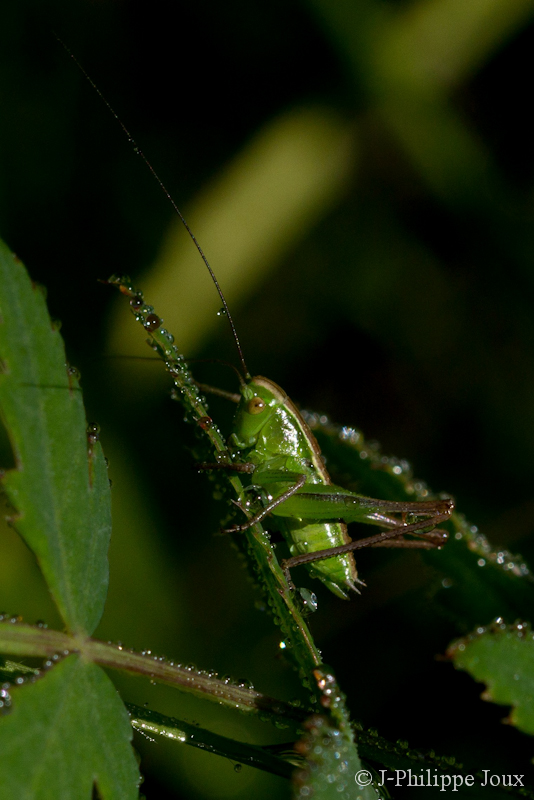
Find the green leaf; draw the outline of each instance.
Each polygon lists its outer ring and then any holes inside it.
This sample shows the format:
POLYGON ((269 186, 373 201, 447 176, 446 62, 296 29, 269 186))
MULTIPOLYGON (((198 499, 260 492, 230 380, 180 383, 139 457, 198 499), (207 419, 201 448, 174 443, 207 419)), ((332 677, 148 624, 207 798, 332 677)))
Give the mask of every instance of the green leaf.
POLYGON ((457 668, 467 671, 474 679, 488 685, 482 697, 499 704, 512 706, 512 711, 506 721, 527 733, 534 734, 534 636, 528 623, 517 623, 509 627, 498 621, 488 628, 479 628, 474 634, 452 644, 448 652, 457 668))
MULTIPOLYGON (((494 548, 476 527, 467 522, 461 514, 455 512, 449 522, 440 526, 451 534, 448 542, 440 550, 420 550, 421 558, 436 571, 439 579, 432 599, 443 615, 455 623, 459 634, 465 633, 480 623, 488 623, 499 615, 511 622, 518 618, 529 616, 534 602, 534 583, 531 572, 521 557, 513 556, 503 548, 494 548)), ((397 458, 384 456, 376 443, 367 442, 362 433, 354 428, 337 426, 330 423, 322 423, 317 414, 308 414, 307 419, 327 459, 331 473, 350 474, 353 481, 351 488, 368 496, 397 500, 427 500, 434 495, 425 483, 415 479, 408 463, 397 458)))
POLYGON ((111 526, 110 495, 106 467, 100 445, 96 441, 88 448, 87 427, 80 388, 75 378, 67 371, 63 340, 48 315, 42 291, 31 282, 21 262, 0 241, 0 411, 11 441, 16 467, 4 474, 3 487, 16 512, 12 518, 14 526, 35 554, 60 612, 69 630, 76 633, 92 633, 102 614, 108 583, 107 553, 111 526))
POLYGON ((0 782, 0 800, 67 800, 92 798, 95 783, 102 800, 134 800, 138 795, 138 772, 131 744, 132 732, 127 713, 112 683, 98 666, 84 661, 78 655, 71 655, 32 685, 18 687, 12 691, 12 711, 2 718, 0 728, 0 752, 2 756, 2 778, 0 782))
POLYGON ((331 725, 326 717, 316 715, 307 720, 305 726, 306 732, 304 736, 295 746, 297 753, 305 758, 305 767, 294 774, 294 800, 312 797, 317 800, 376 800, 377 795, 372 785, 372 776, 368 769, 363 769, 354 744, 346 735, 331 725))

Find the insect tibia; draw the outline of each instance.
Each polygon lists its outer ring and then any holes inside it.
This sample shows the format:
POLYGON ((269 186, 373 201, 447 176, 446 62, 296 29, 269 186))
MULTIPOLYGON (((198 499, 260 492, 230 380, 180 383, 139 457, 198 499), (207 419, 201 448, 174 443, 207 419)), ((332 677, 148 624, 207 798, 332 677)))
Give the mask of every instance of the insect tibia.
POLYGON ((245 523, 239 525, 235 525, 224 531, 229 533, 245 531, 254 525, 260 522, 270 513, 276 508, 285 502, 302 488, 306 481, 306 475, 297 476, 297 481, 283 493, 269 502, 265 507, 245 523))
POLYGON ((400 537, 379 541, 369 546, 376 547, 398 548, 409 549, 439 549, 445 545, 449 537, 448 532, 440 529, 424 532, 417 532, 415 535, 422 537, 418 539, 405 539, 400 537))
POLYGON ((449 517, 454 509, 454 502, 452 498, 448 498, 428 501, 416 501, 412 502, 402 501, 393 501, 375 500, 371 498, 362 498, 362 504, 367 501, 370 506, 375 505, 383 511, 392 513, 409 514, 416 517, 427 516, 432 517, 437 515, 449 517))
MULTIPOLYGON (((192 466, 198 471, 225 470, 249 474, 253 473, 256 468, 254 464, 246 462, 242 463, 236 462, 226 462, 223 461, 219 462, 207 462, 196 463, 192 466)), ((246 526, 250 528, 250 524, 246 526)))

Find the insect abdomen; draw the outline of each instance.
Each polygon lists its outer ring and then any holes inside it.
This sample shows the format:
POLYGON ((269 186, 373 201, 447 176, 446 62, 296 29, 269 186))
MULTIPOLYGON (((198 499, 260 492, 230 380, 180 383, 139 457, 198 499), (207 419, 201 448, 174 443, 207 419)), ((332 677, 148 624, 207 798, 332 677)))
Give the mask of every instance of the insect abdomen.
MULTIPOLYGON (((281 527, 286 539, 292 556, 320 551, 341 545, 349 542, 346 525, 338 522, 328 523, 311 522, 307 523, 286 519, 281 527)), ((343 599, 349 599, 349 591, 358 591, 355 585, 358 581, 355 563, 352 553, 347 553, 308 564, 307 568, 312 576, 320 579, 334 594, 343 599)))

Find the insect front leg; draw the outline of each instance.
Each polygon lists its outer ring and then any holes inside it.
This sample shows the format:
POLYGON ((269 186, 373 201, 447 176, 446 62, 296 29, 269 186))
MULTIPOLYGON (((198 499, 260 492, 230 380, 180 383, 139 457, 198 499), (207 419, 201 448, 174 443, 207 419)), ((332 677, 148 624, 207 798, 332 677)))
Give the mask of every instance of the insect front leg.
MULTIPOLYGON (((287 480, 289 474, 295 479, 295 483, 291 485, 284 491, 273 499, 255 515, 244 523, 224 529, 224 533, 233 533, 246 531, 255 524, 261 521, 276 508, 294 495, 305 485, 307 478, 306 474, 297 474, 283 473, 281 476, 287 480)), ((235 463, 215 462, 213 463, 200 463, 195 465, 196 468, 203 470, 220 469, 233 470, 239 472, 251 474, 257 469, 256 465, 250 462, 235 463)), ((234 501, 238 507, 244 510, 240 504, 234 501)), ((274 477, 279 474, 273 472, 274 477)))
POLYGON ((306 482, 307 476, 303 474, 298 476, 296 482, 280 495, 275 498, 266 506, 262 509, 253 517, 246 522, 240 525, 236 525, 224 530, 228 533, 243 532, 262 520, 278 506, 286 501, 302 488, 306 482))

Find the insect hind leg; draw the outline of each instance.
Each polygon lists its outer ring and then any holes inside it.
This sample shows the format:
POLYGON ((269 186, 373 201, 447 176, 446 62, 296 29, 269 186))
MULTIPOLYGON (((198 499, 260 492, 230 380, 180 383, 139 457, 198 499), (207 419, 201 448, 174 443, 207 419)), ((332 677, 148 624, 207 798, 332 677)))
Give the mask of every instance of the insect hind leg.
MULTIPOLYGON (((444 512, 427 519, 409 525, 396 524, 390 519, 391 529, 363 539, 355 540, 343 545, 320 551, 297 555, 282 561, 281 565, 289 586, 293 586, 290 575, 290 570, 297 566, 310 563, 368 547, 386 547, 419 548, 427 549, 441 547, 447 540, 448 534, 445 530, 436 529, 436 526, 448 520, 452 510, 452 504, 444 512), (408 533, 422 537, 422 540, 407 540, 402 537, 408 533)), ((384 519, 383 524, 389 524, 384 519)))
MULTIPOLYGON (((413 549, 429 549, 438 548, 444 545, 447 540, 448 536, 447 532, 439 529, 427 530, 411 530, 412 535, 420 537, 418 540, 412 540, 401 538, 398 535, 391 539, 381 539, 372 544, 367 545, 370 547, 381 547, 413 549)), ((383 514, 374 514, 369 518, 383 526, 392 530, 404 526, 399 526, 399 521, 393 518, 383 514)), ((426 520, 422 520, 416 523, 422 527, 425 522, 427 526, 431 526, 433 522, 433 518, 426 520)), ((444 511, 442 515, 445 516, 450 512, 444 511)), ((407 532, 405 526, 403 532, 407 532)))
POLYGON ((414 532, 414 535, 422 537, 417 540, 410 540, 402 538, 395 538, 387 540, 378 541, 368 546, 373 547, 382 547, 412 549, 433 549, 442 547, 446 542, 448 538, 448 533, 440 529, 434 529, 433 531, 423 532, 414 532))

